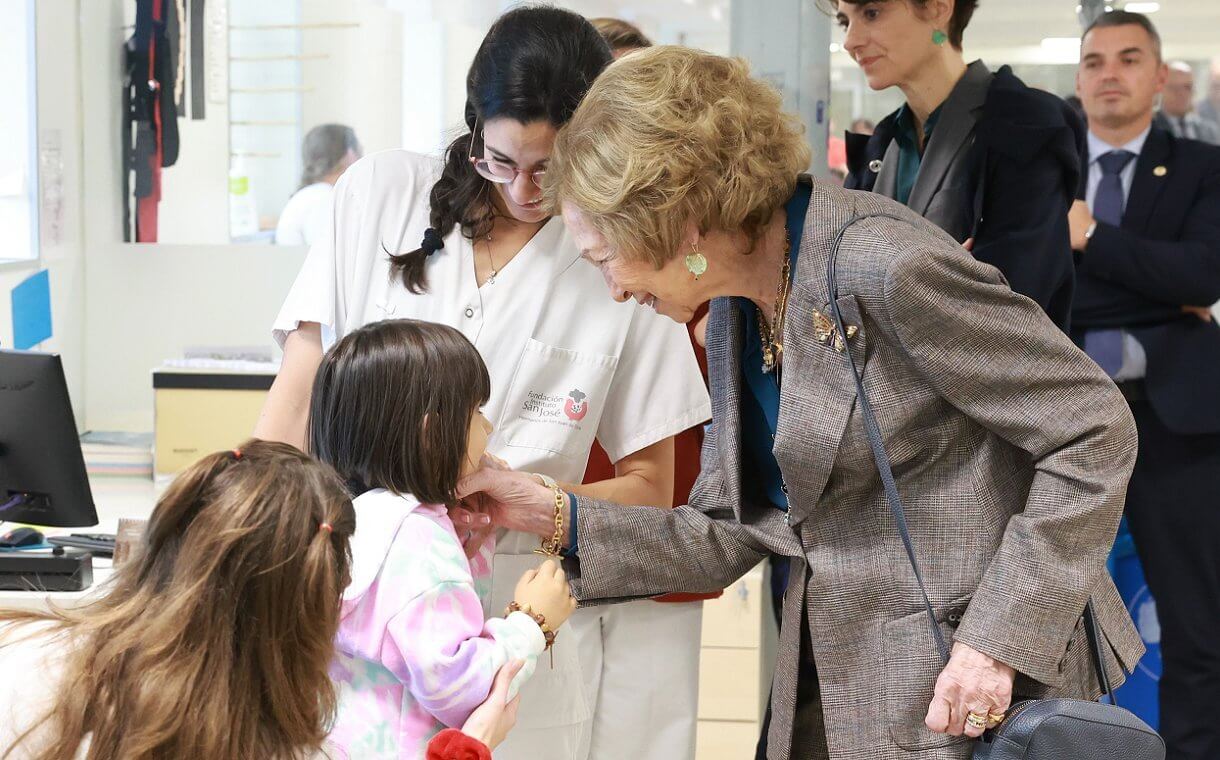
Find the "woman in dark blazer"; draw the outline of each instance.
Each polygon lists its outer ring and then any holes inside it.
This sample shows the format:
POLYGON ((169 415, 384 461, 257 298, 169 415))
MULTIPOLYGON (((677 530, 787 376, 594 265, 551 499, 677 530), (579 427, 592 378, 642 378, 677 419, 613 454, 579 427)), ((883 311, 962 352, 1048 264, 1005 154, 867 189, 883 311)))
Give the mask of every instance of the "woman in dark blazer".
POLYGON ((976 258, 1000 269, 1014 290, 1035 300, 1060 328, 1067 330, 1074 279, 1067 214, 1076 193, 1084 126, 1057 97, 1027 87, 1006 67, 994 72, 979 60, 967 66, 962 53, 962 36, 976 6, 977 0, 899 0, 881 3, 868 0, 826 0, 835 6, 839 24, 846 30, 845 49, 862 68, 872 90, 899 87, 907 97, 906 104, 879 123, 873 135, 847 134, 848 168, 847 188, 872 191, 902 202, 970 248, 976 258))

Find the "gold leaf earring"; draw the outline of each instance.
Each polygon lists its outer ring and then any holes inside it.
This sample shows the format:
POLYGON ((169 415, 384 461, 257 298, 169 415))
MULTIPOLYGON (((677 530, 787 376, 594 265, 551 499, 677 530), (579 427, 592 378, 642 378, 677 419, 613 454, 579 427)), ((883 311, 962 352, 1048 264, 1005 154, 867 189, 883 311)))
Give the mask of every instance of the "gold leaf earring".
POLYGON ((685 265, 688 271, 693 274, 696 281, 708 270, 708 262, 705 256, 699 250, 697 241, 693 246, 692 252, 685 257, 685 265))

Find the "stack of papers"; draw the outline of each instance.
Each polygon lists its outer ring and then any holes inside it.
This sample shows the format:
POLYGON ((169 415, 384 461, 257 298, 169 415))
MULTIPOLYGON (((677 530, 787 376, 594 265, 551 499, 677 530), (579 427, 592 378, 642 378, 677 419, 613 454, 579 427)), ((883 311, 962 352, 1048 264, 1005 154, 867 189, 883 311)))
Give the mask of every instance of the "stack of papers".
POLYGON ((135 477, 151 479, 153 474, 153 433, 134 433, 90 431, 81 435, 81 446, 87 472, 90 477, 135 477))

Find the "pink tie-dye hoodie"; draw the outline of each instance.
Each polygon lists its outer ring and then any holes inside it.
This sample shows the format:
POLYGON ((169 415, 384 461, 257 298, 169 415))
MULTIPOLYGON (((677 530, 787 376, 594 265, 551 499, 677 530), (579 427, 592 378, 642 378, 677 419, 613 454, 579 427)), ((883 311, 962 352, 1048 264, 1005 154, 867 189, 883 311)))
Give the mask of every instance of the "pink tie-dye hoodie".
POLYGON ((532 673, 546 642, 536 622, 521 612, 485 621, 476 576, 485 587, 493 547, 489 541, 473 560, 468 560, 444 506, 422 505, 410 497, 375 489, 353 500, 358 524, 352 542, 352 581, 344 593, 332 675, 339 692, 338 717, 328 740, 352 759, 425 758, 427 741, 446 726, 460 728, 473 710, 486 698, 497 671, 509 660, 524 660, 525 666, 514 681, 510 696, 532 673))

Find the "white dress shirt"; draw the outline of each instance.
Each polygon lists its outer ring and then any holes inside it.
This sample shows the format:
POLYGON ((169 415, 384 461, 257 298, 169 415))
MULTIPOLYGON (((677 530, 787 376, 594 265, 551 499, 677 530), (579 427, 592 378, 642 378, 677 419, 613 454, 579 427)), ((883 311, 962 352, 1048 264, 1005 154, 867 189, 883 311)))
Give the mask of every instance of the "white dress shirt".
MULTIPOLYGON (((1088 143, 1089 163, 1086 190, 1086 201, 1092 214, 1098 187, 1103 175, 1099 159, 1103 154, 1117 150, 1128 151, 1136 156, 1126 165, 1120 175, 1124 196, 1124 209, 1132 187, 1138 161, 1151 129, 1150 126, 1135 138, 1121 146, 1114 146, 1098 137, 1090 130, 1088 134, 1088 143)), ((1141 344, 1127 331, 1123 329, 1123 361, 1120 369, 1113 379, 1117 382, 1123 382, 1141 379, 1146 376, 1147 362, 1146 352, 1141 344)))

